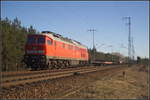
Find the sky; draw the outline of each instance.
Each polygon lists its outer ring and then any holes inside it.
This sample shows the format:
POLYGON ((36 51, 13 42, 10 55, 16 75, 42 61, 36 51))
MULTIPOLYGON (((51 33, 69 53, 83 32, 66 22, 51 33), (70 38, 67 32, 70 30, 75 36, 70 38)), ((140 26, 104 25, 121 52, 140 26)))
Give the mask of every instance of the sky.
POLYGON ((90 29, 95 29, 94 35, 94 39, 95 45, 98 51, 108 53, 114 52, 118 52, 126 56, 129 54, 127 49, 128 45, 128 29, 127 20, 123 19, 123 17, 131 16, 131 35, 133 38, 133 42, 135 50, 135 56, 145 57, 149 57, 149 1, 1 1, 1 17, 3 18, 7 17, 11 20, 17 17, 22 22, 22 26, 28 27, 31 25, 40 32, 46 30, 61 34, 62 36, 71 38, 80 42, 85 45, 89 48, 93 48, 93 37, 92 32, 88 31, 90 29))

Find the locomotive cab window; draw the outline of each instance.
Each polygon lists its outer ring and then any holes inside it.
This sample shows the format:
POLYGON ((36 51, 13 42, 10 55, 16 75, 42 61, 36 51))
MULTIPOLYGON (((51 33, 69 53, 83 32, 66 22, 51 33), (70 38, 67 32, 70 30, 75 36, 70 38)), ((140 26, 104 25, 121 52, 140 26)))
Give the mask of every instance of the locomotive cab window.
POLYGON ((36 38, 34 37, 29 37, 27 41, 28 44, 34 44, 36 42, 36 38))
POLYGON ((52 45, 52 41, 51 40, 47 40, 48 45, 52 45))
POLYGON ((45 42, 45 38, 43 37, 39 37, 38 40, 38 44, 44 44, 45 42))

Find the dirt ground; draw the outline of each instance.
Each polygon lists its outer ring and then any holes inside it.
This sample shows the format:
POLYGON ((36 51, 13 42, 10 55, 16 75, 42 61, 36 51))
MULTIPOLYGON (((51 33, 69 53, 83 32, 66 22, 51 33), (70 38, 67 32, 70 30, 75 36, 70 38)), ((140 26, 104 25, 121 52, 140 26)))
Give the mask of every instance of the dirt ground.
POLYGON ((126 67, 117 69, 108 71, 102 71, 94 72, 80 75, 75 75, 58 79, 50 80, 28 84, 21 86, 14 87, 7 89, 2 89, 0 92, 0 98, 7 98, 11 99, 22 98, 24 99, 29 98, 100 98, 98 99, 109 98, 113 99, 120 98, 126 99, 135 98, 148 98, 148 82, 149 84, 148 77, 148 67, 143 66, 139 65, 141 66, 126 67))
POLYGON ((107 77, 102 78, 92 83, 86 87, 75 92, 71 94, 65 96, 65 98, 96 98, 105 99, 103 98, 112 99, 117 99, 115 98, 124 99, 134 99, 141 98, 148 99, 149 85, 148 76, 148 67, 141 65, 143 66, 135 66, 128 68, 125 70, 113 76, 107 77))

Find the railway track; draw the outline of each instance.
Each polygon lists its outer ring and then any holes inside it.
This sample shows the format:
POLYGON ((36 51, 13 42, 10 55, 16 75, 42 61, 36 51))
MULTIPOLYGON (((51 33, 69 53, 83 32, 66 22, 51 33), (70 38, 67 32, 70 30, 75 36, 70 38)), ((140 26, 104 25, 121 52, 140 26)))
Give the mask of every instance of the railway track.
MULTIPOLYGON (((27 71, 23 71, 9 72, 0 72, 1 76, 3 77, 7 77, 18 76, 22 76, 32 74, 46 73, 52 72, 56 72, 69 70, 73 69, 71 70, 76 69, 81 69, 85 67, 80 67, 74 68, 76 67, 71 67, 69 68, 65 69, 67 68, 62 69, 58 69, 46 70, 33 71, 25 70, 27 71)), ((86 68, 88 68, 87 66, 86 68)))
POLYGON ((37 71, 33 71, 21 73, 15 73, 15 74, 13 73, 12 75, 9 73, 2 74, 2 78, 0 84, 1 87, 4 88, 14 86, 21 85, 23 84, 36 82, 41 81, 52 79, 64 77, 74 75, 76 73, 82 74, 85 73, 97 71, 102 70, 106 70, 111 68, 109 67, 83 67, 81 68, 74 68, 59 70, 49 70, 37 71))

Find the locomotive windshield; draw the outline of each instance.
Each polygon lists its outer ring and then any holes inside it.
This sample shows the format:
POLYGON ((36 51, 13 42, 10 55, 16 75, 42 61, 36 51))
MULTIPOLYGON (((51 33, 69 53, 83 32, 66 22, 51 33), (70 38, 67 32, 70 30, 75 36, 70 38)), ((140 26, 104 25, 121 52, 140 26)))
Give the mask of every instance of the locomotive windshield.
POLYGON ((29 35, 27 42, 27 44, 44 44, 45 42, 45 38, 41 36, 40 37, 30 36, 29 35))
POLYGON ((38 40, 38 44, 44 44, 45 42, 45 38, 43 37, 39 37, 38 40))
POLYGON ((36 38, 34 37, 28 37, 27 44, 32 44, 36 43, 35 40, 36 42, 36 38))

